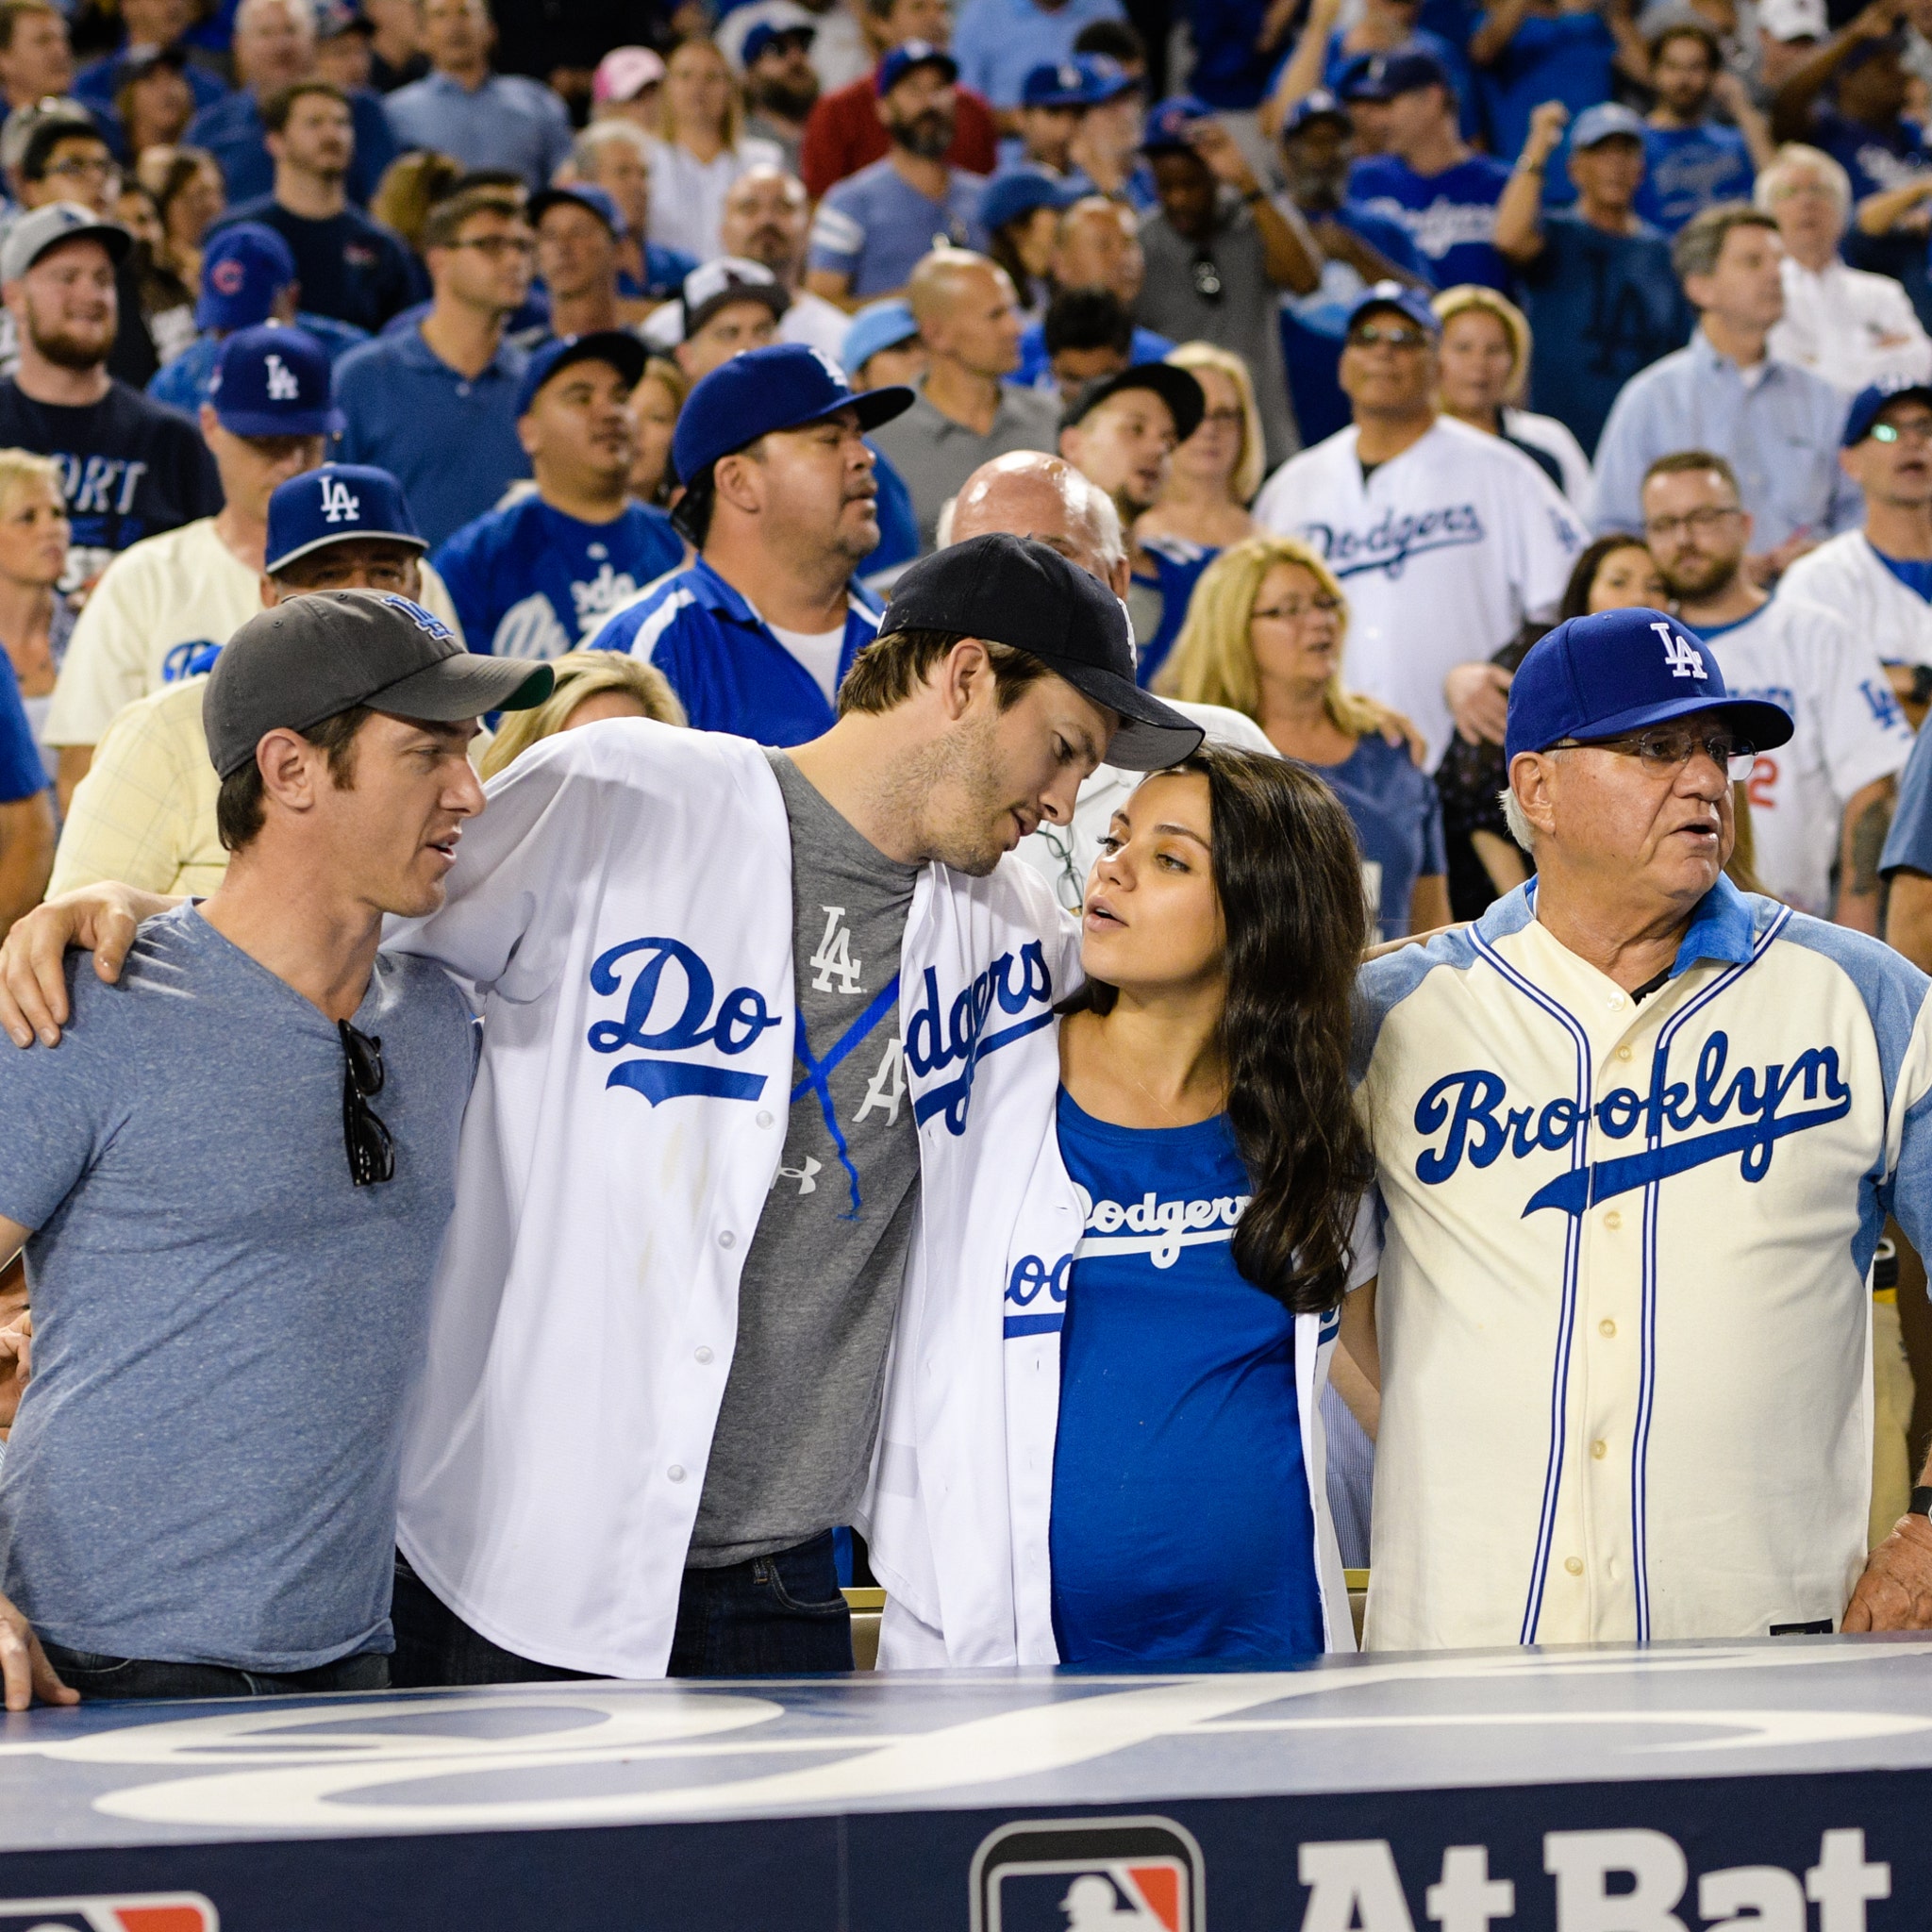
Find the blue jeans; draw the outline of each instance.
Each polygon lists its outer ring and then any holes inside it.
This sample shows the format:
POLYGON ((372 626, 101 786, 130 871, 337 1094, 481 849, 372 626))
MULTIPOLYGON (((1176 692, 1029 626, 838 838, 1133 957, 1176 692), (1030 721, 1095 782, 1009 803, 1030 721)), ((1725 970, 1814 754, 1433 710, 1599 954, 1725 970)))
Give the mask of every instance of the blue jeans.
MULTIPOLYGON (((792 1549, 715 1569, 688 1569, 684 1574, 667 1675, 676 1677, 725 1677, 851 1672, 854 1668, 849 1610, 839 1589, 830 1530, 792 1549)), ((399 1553, 391 1613, 396 1642, 391 1679, 397 1688, 569 1680, 586 1674, 519 1657, 473 1629, 438 1599, 399 1553)))
POLYGON ((88 1700, 230 1698, 387 1690, 391 1686, 388 1656, 362 1652, 299 1673, 275 1674, 218 1665, 122 1657, 75 1650, 43 1640, 42 1645, 59 1678, 88 1700))

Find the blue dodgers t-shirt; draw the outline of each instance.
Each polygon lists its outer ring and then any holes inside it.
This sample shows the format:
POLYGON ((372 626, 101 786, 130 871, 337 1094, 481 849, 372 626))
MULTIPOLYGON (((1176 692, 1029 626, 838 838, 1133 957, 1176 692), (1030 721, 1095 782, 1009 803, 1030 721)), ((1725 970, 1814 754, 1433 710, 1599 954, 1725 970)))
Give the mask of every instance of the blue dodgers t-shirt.
MULTIPOLYGON (((1585 108, 1610 98, 1615 40, 1600 14, 1593 10, 1525 15, 1499 57, 1481 71, 1480 85, 1492 153, 1512 161, 1524 145, 1534 108, 1544 101, 1560 100, 1574 117, 1585 108)), ((1567 173, 1555 161, 1546 177, 1546 190, 1564 199, 1569 186, 1567 173)))
POLYGON ((1707 121, 1688 128, 1673 129, 1647 126, 1644 135, 1645 173, 1632 207, 1641 219, 1667 235, 1674 235, 1694 214, 1718 202, 1751 198, 1755 177, 1748 148, 1738 129, 1707 121))
POLYGON ((548 505, 533 493, 463 525, 430 559, 451 593, 471 650, 504 657, 549 659, 589 643, 607 619, 658 577, 681 566, 685 548, 663 510, 632 503, 610 523, 589 524, 548 505))
POLYGON ((1221 551, 1179 539, 1158 537, 1146 540, 1141 546, 1153 569, 1152 575, 1134 573, 1133 583, 1158 592, 1161 602, 1158 625, 1151 636, 1138 642, 1136 677, 1142 688, 1150 688, 1164 664, 1184 624, 1193 591, 1203 573, 1221 551))
POLYGON ((354 1187, 342 1139, 343 1051, 334 1024, 222 935, 190 904, 143 924, 118 987, 101 985, 82 954, 67 956, 73 1019, 58 1050, 9 1051, 0 1061, 0 1115, 34 1127, 0 1137, 0 1213, 38 1230, 25 1248, 36 1325, 33 1369, 0 1476, 0 1590, 53 1641, 108 1655, 295 1673, 354 1653, 387 1651, 402 1411, 425 1343, 431 1276, 453 1202, 458 1137, 475 1062, 476 1031, 464 997, 439 966, 404 956, 380 956, 354 1025, 381 1041, 386 1081, 375 1106, 396 1143, 391 1181, 354 1187))
POLYGON ((984 253, 990 244, 978 212, 985 180, 958 169, 950 170, 946 201, 935 202, 908 183, 893 167, 890 156, 835 185, 822 201, 810 231, 808 267, 848 275, 850 296, 865 298, 904 289, 915 266, 941 239, 951 245, 984 253))
POLYGON ((1511 286, 1510 265, 1493 245, 1496 206, 1509 178, 1508 167, 1488 156, 1474 155, 1438 174, 1424 177, 1392 156, 1377 156, 1355 162, 1348 179, 1347 197, 1401 226, 1409 236, 1438 288, 1474 282, 1507 292, 1511 286))
POLYGON ((1249 1187, 1225 1115, 1178 1129, 1128 1129, 1090 1117, 1062 1090, 1058 1106, 1058 1149, 1090 1210, 1068 1280, 1050 1538, 1056 1636, 1063 1663, 1091 1665, 1213 1659, 1281 1660, 1324 1649, 1311 1507, 1303 1457, 1295 1374, 1293 1315, 1236 1271, 1229 1243, 1249 1187))
POLYGON ((26 714, 10 658, 0 648, 0 804, 12 804, 35 795, 48 786, 48 775, 26 714))
POLYGON ((1404 938, 1410 930, 1412 895, 1418 878, 1446 874, 1446 853, 1440 798, 1432 778, 1414 765, 1406 746, 1392 746, 1373 732, 1360 738, 1355 752, 1339 765, 1309 765, 1347 808, 1361 851, 1365 896, 1377 916, 1379 940, 1404 938))
POLYGON ((1932 167, 1932 149, 1927 148, 1920 124, 1903 116, 1890 127, 1876 128, 1850 119, 1827 103, 1821 103, 1812 108, 1811 142, 1836 158, 1851 175, 1854 204, 1875 192, 1902 187, 1932 167))

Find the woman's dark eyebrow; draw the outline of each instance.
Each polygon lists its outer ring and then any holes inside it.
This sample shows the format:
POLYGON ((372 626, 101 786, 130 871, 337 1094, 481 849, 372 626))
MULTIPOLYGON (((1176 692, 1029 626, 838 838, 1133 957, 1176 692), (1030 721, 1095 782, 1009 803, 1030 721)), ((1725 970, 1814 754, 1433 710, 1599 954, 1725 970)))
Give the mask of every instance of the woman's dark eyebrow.
POLYGON ((1171 823, 1159 823, 1151 829, 1156 833, 1165 833, 1185 837, 1199 844, 1205 849, 1211 850, 1209 841, 1188 826, 1171 823))

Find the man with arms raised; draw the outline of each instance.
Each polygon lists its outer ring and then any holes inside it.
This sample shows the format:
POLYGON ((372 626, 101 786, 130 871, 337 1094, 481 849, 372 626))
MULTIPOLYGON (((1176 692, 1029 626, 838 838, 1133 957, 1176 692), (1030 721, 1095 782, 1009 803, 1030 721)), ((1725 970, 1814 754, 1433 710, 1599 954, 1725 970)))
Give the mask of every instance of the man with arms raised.
POLYGON ((1911 1514, 1869 1559, 1871 1260, 1888 1211, 1922 1248, 1932 1232, 1932 1017, 1925 976, 1877 941, 1734 889, 1721 872, 1734 843, 1731 764, 1748 750, 1775 755, 1792 729, 1781 707, 1731 692, 1715 652, 1659 610, 1627 609, 1571 620, 1532 647, 1508 695, 1511 828, 1535 855, 1538 878, 1494 904, 1479 922, 1368 965, 1357 1040, 1358 1098, 1375 1141, 1383 1249, 1378 1280, 1344 1304, 1343 1343, 1382 1389, 1366 1646, 1380 1649, 1746 1637, 1932 1624, 1932 1523, 1911 1514))

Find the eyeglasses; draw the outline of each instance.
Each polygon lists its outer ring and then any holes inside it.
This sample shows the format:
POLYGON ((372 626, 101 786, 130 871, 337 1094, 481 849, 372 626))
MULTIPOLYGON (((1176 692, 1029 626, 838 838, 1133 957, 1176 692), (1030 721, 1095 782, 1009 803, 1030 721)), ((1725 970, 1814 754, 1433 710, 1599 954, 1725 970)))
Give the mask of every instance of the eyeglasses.
POLYGON ((117 163, 107 158, 71 158, 50 164, 44 171, 46 175, 75 180, 108 180, 120 178, 121 170, 117 163))
POLYGON ((1888 444, 1908 440, 1921 443, 1932 443, 1932 418, 1916 418, 1894 424, 1880 423, 1874 425, 1869 433, 1872 440, 1888 444))
POLYGON ((1718 508, 1707 507, 1690 512, 1683 516, 1647 519, 1644 527, 1647 538, 1666 541, 1682 532, 1702 536, 1711 533, 1722 524, 1743 513, 1738 507, 1718 508))
POLYGON ((1244 426, 1245 421, 1244 411, 1239 407, 1230 406, 1223 408, 1211 408, 1204 411, 1202 424, 1226 426, 1244 426))
POLYGON ((536 245, 533 238, 501 235, 492 235, 456 241, 448 245, 454 248, 475 249, 492 261, 512 256, 529 258, 534 254, 536 245))
POLYGON ((1429 339, 1421 331, 1413 328, 1379 327, 1374 325, 1367 325, 1350 333, 1348 340, 1349 346, 1367 347, 1385 345, 1403 350, 1414 350, 1425 346, 1429 339))
POLYGON ((345 1059, 342 1106, 345 1148, 353 1184, 358 1187, 390 1181, 394 1175, 394 1141, 382 1121, 367 1103, 383 1091, 386 1076, 379 1038, 363 1035, 346 1021, 337 1022, 345 1059))
POLYGON ((1312 612, 1330 615, 1338 613, 1341 608, 1340 599, 1326 593, 1319 593, 1306 600, 1291 599, 1277 606, 1254 609, 1250 621, 1274 621, 1291 624, 1299 623, 1312 612))
POLYGON ((1722 770, 1729 771, 1733 760, 1747 760, 1755 757, 1755 746, 1724 727, 1711 725, 1660 724, 1629 734, 1601 741, 1564 741, 1552 749, 1590 748, 1639 758, 1647 774, 1657 777, 1676 772, 1700 751, 1722 770))

